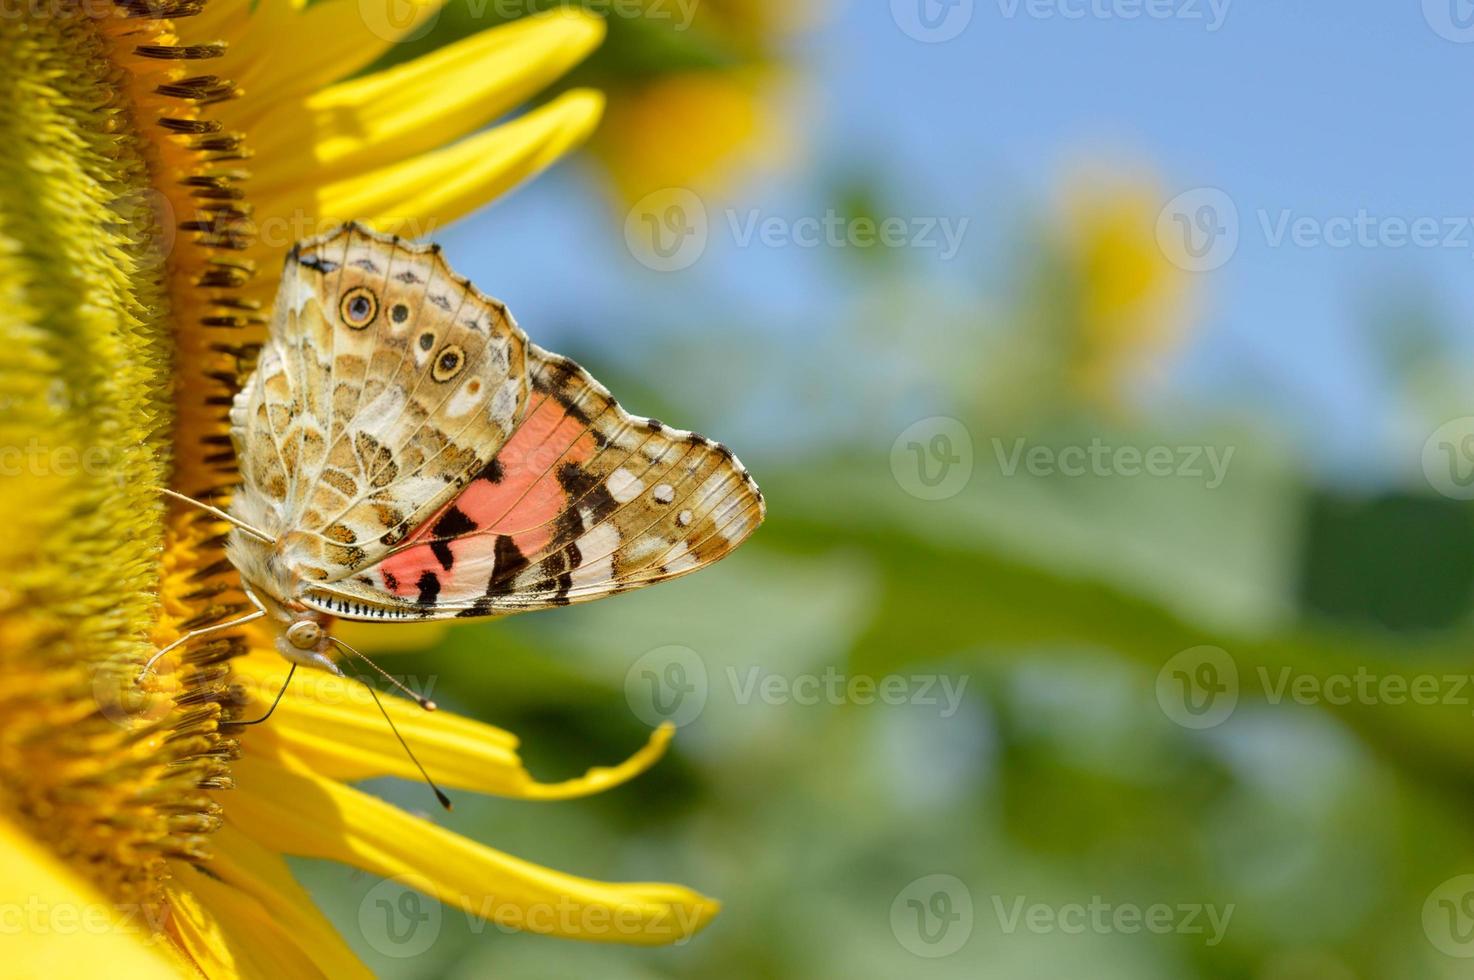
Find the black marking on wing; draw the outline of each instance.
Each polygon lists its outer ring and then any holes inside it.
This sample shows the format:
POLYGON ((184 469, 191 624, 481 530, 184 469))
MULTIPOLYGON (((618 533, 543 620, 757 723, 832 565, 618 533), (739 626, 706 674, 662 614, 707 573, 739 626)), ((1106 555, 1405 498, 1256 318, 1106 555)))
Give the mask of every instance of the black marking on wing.
POLYGON ((600 479, 584 470, 580 470, 581 477, 577 481, 563 482, 560 478, 560 482, 567 489, 576 506, 587 511, 587 523, 590 528, 601 523, 620 506, 610 493, 606 480, 600 479))
POLYGON ((451 312, 452 308, 449 299, 443 295, 437 294, 433 294, 428 297, 429 301, 434 305, 447 312, 451 312))
POLYGON ((528 566, 529 562, 509 535, 498 535, 495 541, 493 571, 488 583, 486 596, 506 595, 512 591, 510 583, 515 575, 528 566))
POLYGON ((421 605, 429 606, 435 604, 441 588, 438 576, 432 571, 425 571, 420 576, 416 583, 419 591, 417 601, 421 605))
POLYGON ((492 483, 500 483, 504 477, 504 473, 502 465, 498 459, 494 457, 487 464, 480 474, 480 478, 484 479, 492 483))
POLYGON ((456 613, 456 618, 477 618, 495 615, 493 600, 489 597, 483 596, 475 599, 470 606, 456 613))
POLYGON ((479 526, 466 515, 459 507, 452 505, 436 522, 430 532, 437 539, 430 544, 432 552, 446 571, 450 570, 453 563, 453 555, 447 540, 477 530, 479 526))
POLYGON ((576 499, 593 488, 599 481, 590 473, 575 462, 565 462, 558 469, 556 477, 560 485, 569 495, 571 499, 576 499))
POLYGON ((326 274, 333 272, 338 268, 338 263, 314 254, 299 256, 297 260, 300 266, 326 274))
POLYGON ((577 364, 568 358, 555 355, 551 355, 547 367, 545 377, 540 380, 539 387, 548 392, 555 393, 567 388, 580 369, 577 364))
POLYGON ((567 494, 570 505, 565 513, 561 515, 558 530, 553 540, 571 539, 602 522, 619 506, 609 492, 605 482, 579 465, 569 462, 559 467, 555 477, 567 494))

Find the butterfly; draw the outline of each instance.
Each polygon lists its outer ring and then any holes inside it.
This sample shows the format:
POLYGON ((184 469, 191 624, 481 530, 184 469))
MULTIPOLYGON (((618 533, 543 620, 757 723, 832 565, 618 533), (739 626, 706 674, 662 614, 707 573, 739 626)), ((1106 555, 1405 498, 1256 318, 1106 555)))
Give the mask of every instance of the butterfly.
POLYGON ((233 524, 225 549, 255 610, 240 619, 187 633, 149 660, 198 635, 265 618, 275 629, 275 648, 292 664, 339 672, 331 652, 334 619, 393 622, 493 617, 593 600, 682 576, 727 556, 755 530, 766 514, 762 492, 734 454, 718 442, 625 412, 606 389, 575 362, 532 344, 503 305, 451 271, 436 244, 416 244, 351 223, 293 246, 286 258, 267 341, 229 416, 242 481, 227 511, 165 490, 233 524))

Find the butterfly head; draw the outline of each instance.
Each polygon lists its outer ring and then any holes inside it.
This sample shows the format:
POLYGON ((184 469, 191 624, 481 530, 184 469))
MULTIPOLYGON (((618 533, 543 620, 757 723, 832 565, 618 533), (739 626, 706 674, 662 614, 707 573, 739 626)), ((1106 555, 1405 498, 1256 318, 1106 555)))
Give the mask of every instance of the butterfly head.
POLYGON ((275 627, 275 646, 279 653, 291 663, 327 670, 332 673, 339 673, 330 652, 333 642, 329 629, 331 618, 294 600, 284 600, 275 592, 258 581, 247 578, 246 586, 257 603, 266 613, 275 627))
POLYGON ((316 612, 304 611, 293 614, 293 618, 277 636, 275 645, 279 653, 291 663, 325 670, 336 675, 341 673, 332 652, 333 641, 326 619, 316 612))
POLYGON ((327 641, 327 635, 321 624, 313 619, 300 619, 290 624, 285 631, 284 636, 288 643, 297 650, 320 652, 327 641))

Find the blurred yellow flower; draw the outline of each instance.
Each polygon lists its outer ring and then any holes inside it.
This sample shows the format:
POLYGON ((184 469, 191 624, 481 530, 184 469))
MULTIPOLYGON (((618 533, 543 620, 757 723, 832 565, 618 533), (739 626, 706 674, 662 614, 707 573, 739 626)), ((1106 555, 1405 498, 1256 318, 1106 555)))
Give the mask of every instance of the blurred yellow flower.
POLYGON ((794 73, 786 65, 785 41, 817 20, 822 6, 817 0, 784 3, 773 0, 705 0, 697 5, 645 0, 651 10, 641 31, 617 22, 605 66, 594 68, 593 77, 611 95, 611 107, 589 146, 607 170, 621 198, 630 202, 664 188, 684 188, 703 193, 720 193, 752 170, 780 167, 791 159, 797 139, 793 118, 779 107, 793 104, 794 73))
POLYGON ((769 111, 764 99, 769 73, 756 69, 715 72, 685 72, 662 76, 627 90, 626 97, 612 103, 605 122, 590 144, 605 166, 622 199, 634 201, 663 188, 699 188, 712 191, 728 186, 740 172, 774 160, 775 147, 782 143, 779 121, 769 111))
MULTIPOLYGON (((553 13, 484 32, 384 72, 352 77, 434 12, 434 0, 406 7, 397 0, 118 0, 117 4, 58 0, 0 20, 0 383, 0 500, 10 521, 0 540, 0 845, 8 870, 0 889, 7 975, 365 976, 366 971, 289 874, 285 853, 344 861, 509 926, 596 941, 667 943, 687 937, 714 916, 717 904, 679 885, 601 883, 542 869, 464 839, 346 785, 374 775, 415 775, 366 693, 324 677, 298 677, 270 725, 246 729, 230 724, 263 714, 285 671, 261 637, 225 632, 168 661, 146 690, 132 682, 148 653, 187 629, 222 620, 243 606, 237 579, 222 554, 222 527, 200 512, 167 511, 152 488, 166 484, 197 498, 222 499, 235 479, 224 414, 259 344, 282 252, 293 240, 351 217, 403 234, 424 235, 536 173, 589 135, 603 106, 599 93, 575 89, 508 123, 478 131, 565 72, 601 41, 602 23, 581 13, 553 13)), ((519 762, 514 737, 472 721, 388 705, 434 779, 448 786, 544 801, 597 792, 645 770, 665 750, 667 728, 625 763, 556 785, 537 784, 519 762)))
POLYGON ((1151 371, 1181 338, 1190 324, 1190 275, 1172 262, 1156 241, 1157 221, 1164 199, 1154 182, 1142 177, 1114 174, 1103 177, 1098 171, 1071 181, 1064 192, 1055 234, 1055 246, 1065 287, 1074 291, 1073 336, 1067 339, 1069 384, 1084 401, 1111 410, 1122 406, 1127 389, 1151 371))

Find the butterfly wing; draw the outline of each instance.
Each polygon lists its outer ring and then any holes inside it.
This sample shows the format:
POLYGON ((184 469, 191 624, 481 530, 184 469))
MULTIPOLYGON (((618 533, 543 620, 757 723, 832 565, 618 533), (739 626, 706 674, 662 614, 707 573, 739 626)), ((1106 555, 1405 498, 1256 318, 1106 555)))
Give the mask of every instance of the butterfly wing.
POLYGON ((572 361, 528 344, 531 394, 513 435, 475 479, 389 554, 347 579, 314 588, 304 600, 334 615, 364 619, 493 616, 595 599, 688 574, 727 555, 752 533, 764 517, 763 495, 731 451, 703 437, 626 413, 600 383, 572 361))
POLYGON ((298 577, 317 582, 337 581, 381 560, 476 476, 507 440, 524 412, 528 396, 526 339, 499 302, 486 297, 445 265, 437 246, 417 246, 352 224, 298 245, 287 257, 270 336, 253 377, 238 399, 231 416, 244 482, 237 516, 285 539, 281 557, 298 577))

